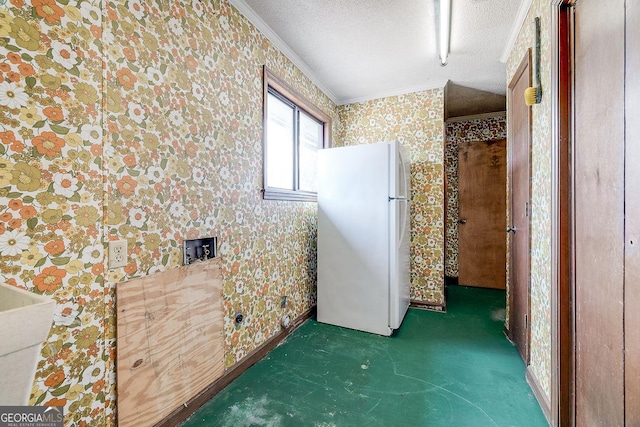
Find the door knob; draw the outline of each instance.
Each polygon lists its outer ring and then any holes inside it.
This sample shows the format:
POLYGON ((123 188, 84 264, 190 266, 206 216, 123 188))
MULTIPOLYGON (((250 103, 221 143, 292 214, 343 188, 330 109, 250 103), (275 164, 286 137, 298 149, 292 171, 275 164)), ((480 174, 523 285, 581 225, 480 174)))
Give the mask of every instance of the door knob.
POLYGON ((468 221, 465 219, 459 219, 458 222, 460 224, 464 224, 468 221))
POLYGON ((515 234, 517 230, 516 227, 507 227, 506 231, 507 233, 511 232, 515 234))

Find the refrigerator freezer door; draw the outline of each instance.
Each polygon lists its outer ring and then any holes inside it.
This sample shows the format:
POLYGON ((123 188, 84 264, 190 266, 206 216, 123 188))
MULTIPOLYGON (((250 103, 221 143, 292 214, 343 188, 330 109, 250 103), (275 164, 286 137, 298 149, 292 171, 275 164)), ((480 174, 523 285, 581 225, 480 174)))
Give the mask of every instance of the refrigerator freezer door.
POLYGON ((389 195, 391 198, 408 199, 410 198, 410 163, 409 154, 406 149, 406 148, 396 141, 389 143, 390 151, 390 168, 389 195))
POLYGON ((318 204, 318 321, 382 335, 390 335, 392 331, 389 325, 389 212, 389 144, 372 144, 357 146, 327 149, 318 151, 318 171, 319 175, 318 204))

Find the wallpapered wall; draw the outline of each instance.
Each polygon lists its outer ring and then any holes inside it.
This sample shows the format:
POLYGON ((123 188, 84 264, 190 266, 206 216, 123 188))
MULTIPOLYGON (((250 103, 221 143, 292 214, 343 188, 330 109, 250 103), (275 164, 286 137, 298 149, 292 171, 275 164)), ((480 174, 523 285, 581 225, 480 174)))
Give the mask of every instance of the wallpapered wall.
POLYGON ((105 290, 103 236, 104 177, 103 162, 103 114, 101 102, 103 87, 102 15, 99 4, 73 2, 65 5, 49 1, 24 2, 15 0, 0 8, 0 163, 0 280, 55 298, 57 305, 49 340, 43 348, 30 404, 66 405, 67 425, 86 423, 102 426, 113 411, 113 349, 105 339, 113 299, 105 290))
POLYGON ((534 0, 507 62, 507 84, 512 78, 518 66, 529 48, 534 49, 534 18, 538 15, 541 19, 541 81, 543 93, 542 102, 532 107, 532 141, 531 166, 532 170, 531 265, 531 324, 530 368, 549 398, 551 386, 551 310, 550 306, 551 292, 551 104, 549 88, 551 78, 550 73, 551 53, 550 45, 551 27, 551 5, 546 0, 534 0))
MULTIPOLYGON (((260 196, 262 155, 261 139, 262 67, 263 63, 336 120, 336 106, 224 0, 90 1, 12 0, 0 8, 0 257, 0 280, 52 297, 58 302, 53 326, 38 366, 31 404, 66 405, 67 425, 113 425, 115 421, 115 329, 114 288, 118 282, 176 267, 181 263, 181 246, 183 238, 218 235, 223 266, 226 366, 230 366, 279 330, 279 295, 289 295, 288 313, 295 317, 315 304, 315 251, 316 205, 311 203, 263 201, 260 196), (127 239, 130 262, 122 269, 107 272, 104 244, 108 239, 127 239), (239 308, 245 313, 245 325, 237 330, 230 319, 239 308)), ((335 136, 340 122, 334 121, 335 136)))
POLYGON ((445 148, 446 156, 445 162, 446 186, 446 234, 445 275, 451 277, 458 277, 458 148, 459 144, 465 142, 494 140, 506 138, 506 116, 451 122, 446 123, 446 144, 445 148))
POLYGON ((409 149, 412 163, 411 170, 412 183, 411 226, 412 241, 411 254, 411 299, 436 305, 444 305, 444 121, 444 89, 434 89, 410 94, 385 98, 338 107, 339 120, 342 124, 341 143, 347 146, 385 141, 397 140, 409 149))

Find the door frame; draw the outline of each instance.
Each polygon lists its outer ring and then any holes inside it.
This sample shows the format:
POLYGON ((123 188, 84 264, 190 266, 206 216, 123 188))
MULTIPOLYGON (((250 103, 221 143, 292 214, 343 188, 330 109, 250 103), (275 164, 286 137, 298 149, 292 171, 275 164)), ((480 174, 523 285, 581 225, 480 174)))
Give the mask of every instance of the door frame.
MULTIPOLYGON (((507 160, 508 164, 507 168, 508 184, 508 215, 507 222, 510 227, 512 223, 511 218, 513 211, 513 137, 511 133, 512 126, 509 124, 512 120, 509 113, 513 109, 508 107, 507 116, 507 160)), ((507 252, 509 273, 508 290, 509 317, 507 333, 508 337, 513 341, 513 323, 515 318, 513 314, 513 309, 515 306, 515 295, 513 287, 514 280, 513 257, 514 246, 512 241, 513 239, 513 234, 507 234, 508 246, 507 252)), ((526 356, 524 361, 526 366, 529 366, 530 358, 531 328, 529 327, 531 316, 531 294, 530 290, 531 272, 531 215, 528 215, 528 220, 529 236, 527 244, 528 249, 527 254, 527 310, 526 356)), ((532 53, 529 47, 521 61, 508 85, 508 89, 507 94, 509 103, 511 96, 511 90, 517 81, 516 78, 524 72, 524 68, 528 67, 528 73, 529 85, 531 85, 532 77, 532 53)), ((532 143, 532 113, 531 108, 528 108, 527 139, 528 173, 529 199, 531 195, 532 177, 531 153, 532 143)))
POLYGON ((574 238, 574 214, 573 197, 574 191, 573 136, 573 57, 574 53, 573 12, 574 0, 552 0, 551 27, 551 75, 550 90, 552 139, 551 140, 552 168, 551 187, 552 191, 551 212, 551 397, 551 426, 568 426, 575 425, 575 321, 574 238))

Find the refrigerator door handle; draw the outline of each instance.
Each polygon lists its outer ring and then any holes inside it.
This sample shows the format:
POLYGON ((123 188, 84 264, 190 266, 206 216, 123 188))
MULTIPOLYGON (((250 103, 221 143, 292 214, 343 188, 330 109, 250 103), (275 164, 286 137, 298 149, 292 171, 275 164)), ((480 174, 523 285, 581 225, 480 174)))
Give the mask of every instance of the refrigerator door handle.
POLYGON ((405 202, 409 203, 409 200, 405 197, 389 197, 388 200, 391 201, 399 200, 400 201, 407 201, 405 202))
POLYGON ((410 201, 405 198, 401 198, 400 201, 404 202, 405 208, 404 206, 405 211, 401 216, 401 234, 399 244, 399 246, 401 246, 405 239, 407 232, 407 218, 406 209, 408 209, 410 201))
MULTIPOLYGON (((398 151, 399 157, 399 165, 401 170, 401 174, 399 178, 401 179, 402 186, 400 192, 402 196, 406 199, 409 193, 409 188, 408 179, 407 169, 404 158, 401 151, 398 151)), ((400 147, 397 148, 400 150, 400 147)))

